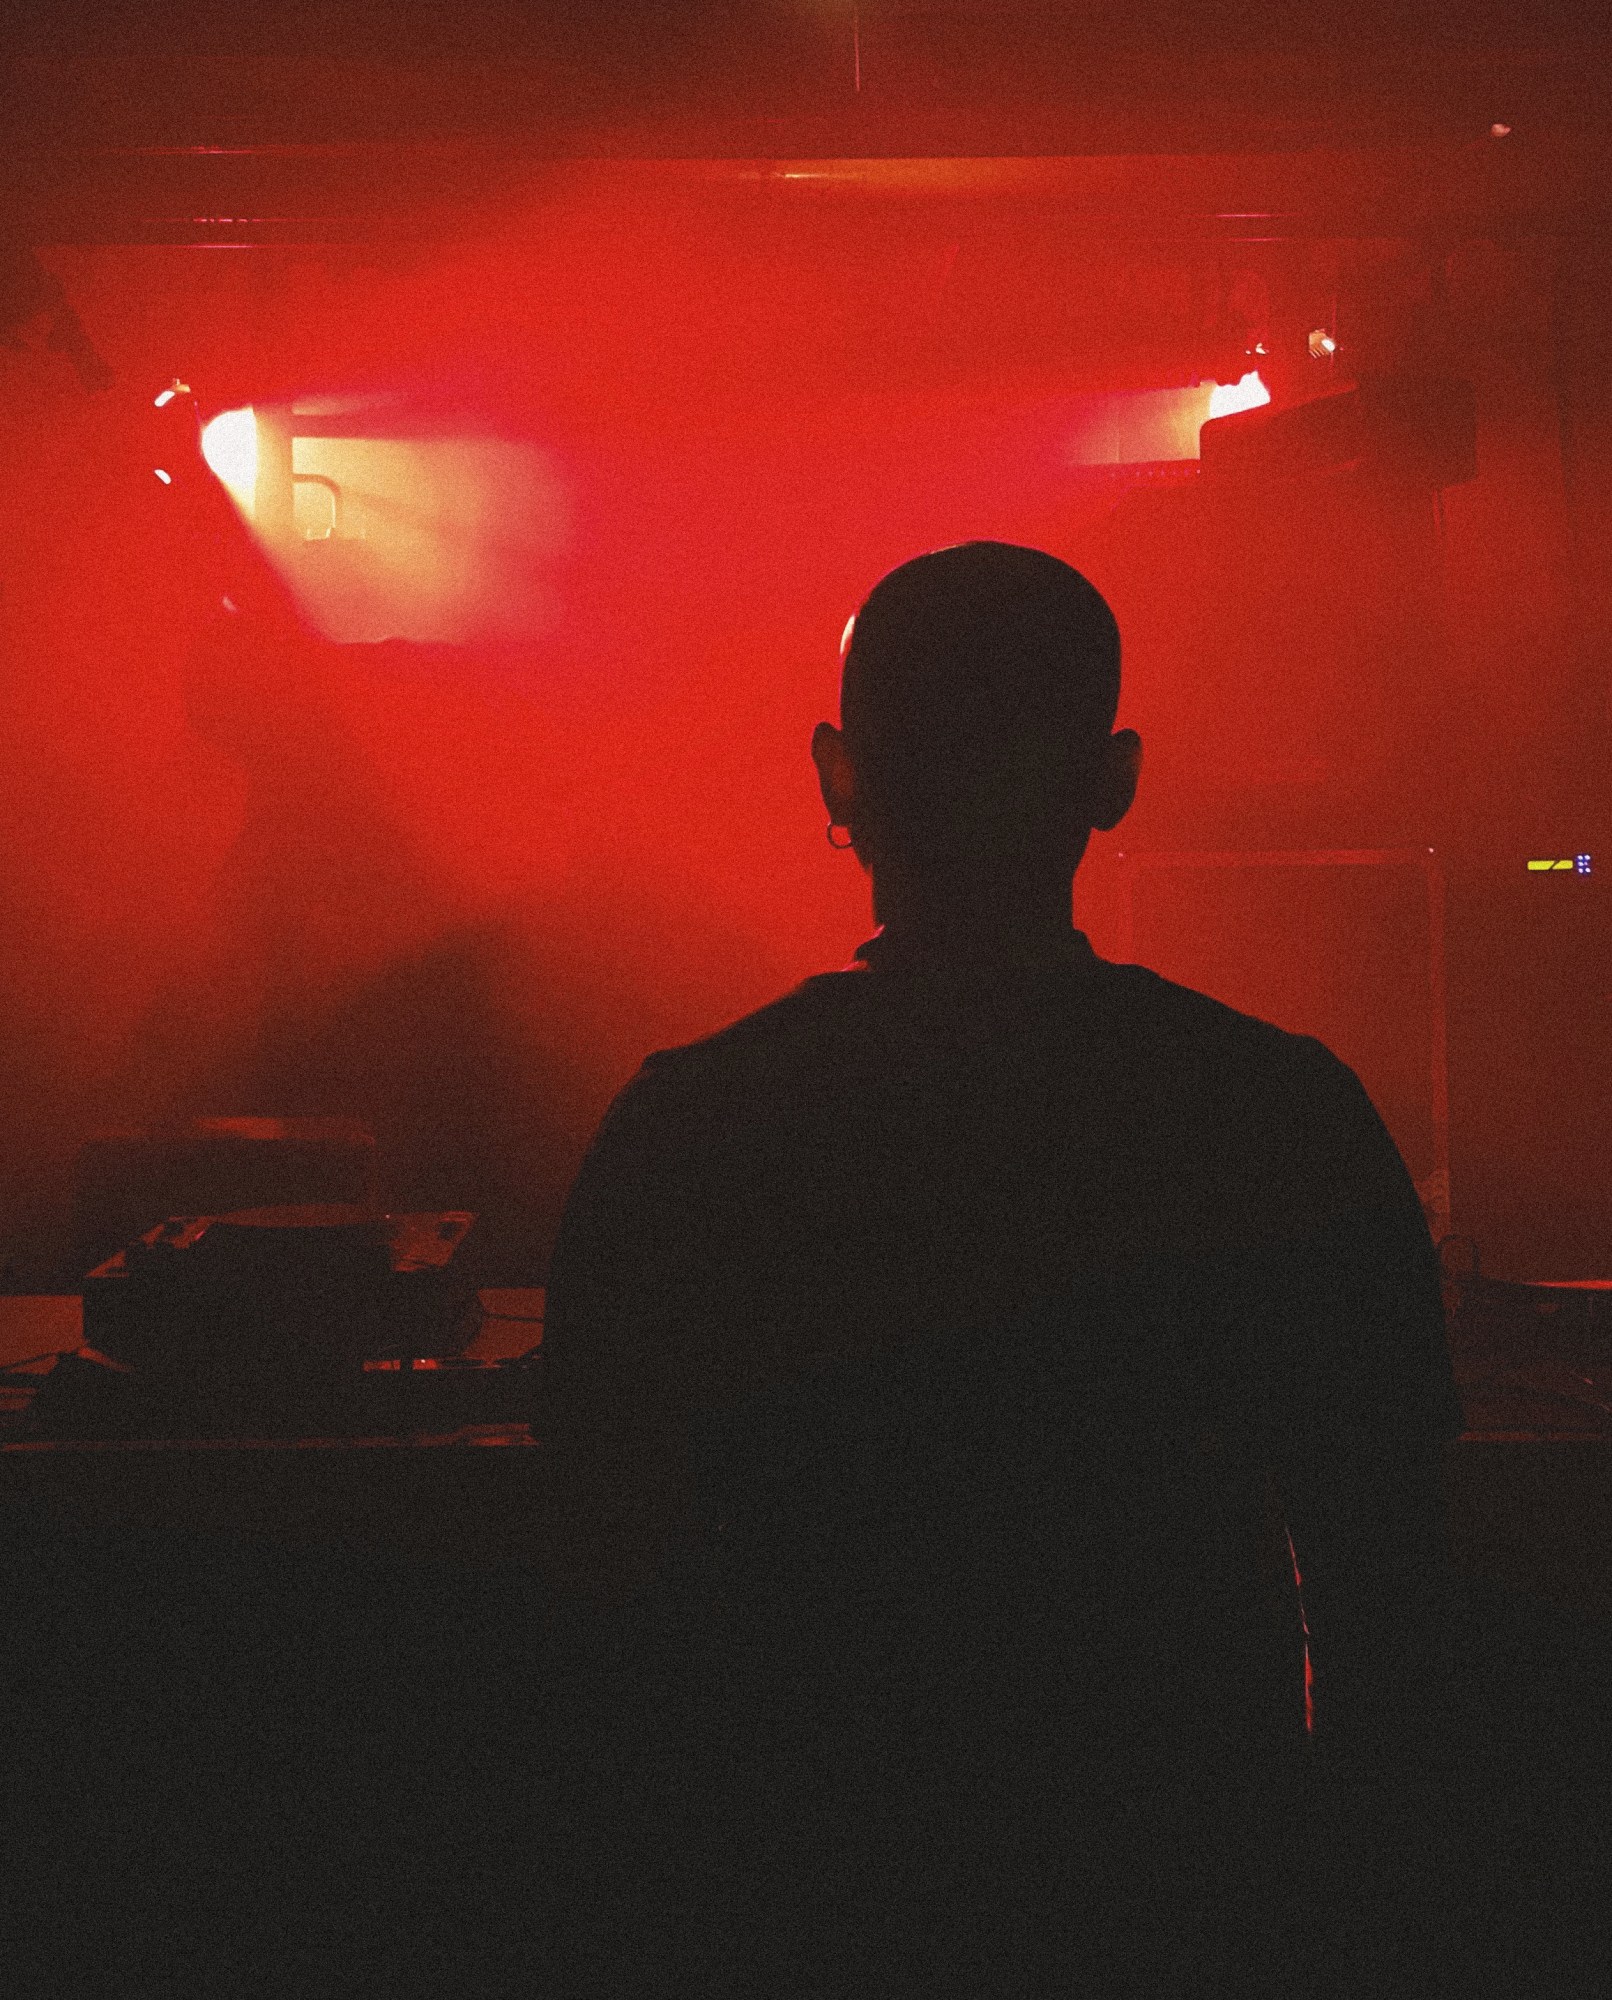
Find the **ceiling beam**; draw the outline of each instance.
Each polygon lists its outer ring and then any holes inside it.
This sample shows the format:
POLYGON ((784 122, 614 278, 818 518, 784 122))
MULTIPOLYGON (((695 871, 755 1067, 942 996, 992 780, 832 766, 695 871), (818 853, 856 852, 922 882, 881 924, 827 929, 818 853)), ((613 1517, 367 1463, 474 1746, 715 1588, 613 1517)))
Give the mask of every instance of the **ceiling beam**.
POLYGON ((571 201, 809 206, 882 204, 967 212, 989 202, 1053 211, 1070 235, 1240 240, 1363 235, 1438 241, 1485 235, 1604 233, 1612 220, 1612 139, 1512 137, 1416 146, 1209 154, 837 156, 787 142, 814 136, 794 129, 750 134, 751 153, 697 157, 558 156, 527 139, 355 144, 49 149, 13 157, 0 221, 11 238, 32 243, 377 243, 451 238, 506 227, 524 212, 571 201))

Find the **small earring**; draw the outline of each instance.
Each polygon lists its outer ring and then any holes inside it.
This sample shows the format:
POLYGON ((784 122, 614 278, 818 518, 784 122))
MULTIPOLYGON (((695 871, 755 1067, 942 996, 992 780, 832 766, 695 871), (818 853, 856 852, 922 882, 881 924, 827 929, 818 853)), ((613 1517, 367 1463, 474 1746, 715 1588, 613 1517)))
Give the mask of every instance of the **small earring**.
POLYGON ((830 821, 826 830, 826 837, 829 845, 837 851, 844 851, 849 849, 855 844, 848 827, 843 829, 847 834, 846 840, 842 842, 835 840, 834 836, 838 822, 830 821))

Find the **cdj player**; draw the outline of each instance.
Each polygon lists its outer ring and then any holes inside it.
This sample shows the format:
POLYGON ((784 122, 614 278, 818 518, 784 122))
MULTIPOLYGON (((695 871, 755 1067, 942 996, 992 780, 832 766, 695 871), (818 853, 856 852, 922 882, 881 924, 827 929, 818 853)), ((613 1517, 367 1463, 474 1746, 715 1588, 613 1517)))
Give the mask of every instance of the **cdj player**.
POLYGON ((83 1348, 58 1362, 34 1400, 25 1429, 38 1438, 114 1438, 356 1435, 524 1419, 532 1368, 467 1360, 464 1352, 481 1322, 473 1279, 456 1255, 475 1221, 467 1212, 383 1215, 350 1206, 328 1205, 169 1218, 89 1273, 83 1284, 83 1348))
POLYGON ((89 1348, 133 1367, 204 1369, 260 1361, 316 1370, 350 1366, 366 1359, 461 1354, 475 1330, 476 1291, 455 1256, 475 1220, 468 1212, 381 1215, 345 1204, 244 1210, 221 1216, 176 1217, 164 1222, 90 1272, 84 1282, 84 1339, 89 1348))

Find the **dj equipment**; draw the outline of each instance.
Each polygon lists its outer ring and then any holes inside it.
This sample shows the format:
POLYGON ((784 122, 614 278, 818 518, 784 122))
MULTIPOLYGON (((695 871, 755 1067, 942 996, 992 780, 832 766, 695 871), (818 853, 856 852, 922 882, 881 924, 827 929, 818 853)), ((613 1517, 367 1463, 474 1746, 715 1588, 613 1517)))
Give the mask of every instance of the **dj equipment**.
POLYGON ((1441 1248, 1450 1352, 1472 1429, 1544 1427, 1612 1437, 1612 1280, 1522 1283, 1490 1279, 1473 1270, 1452 1270, 1451 1248, 1465 1240, 1452 1238, 1441 1248))
POLYGON ((246 1209, 307 1204, 352 1204, 377 1212, 377 1150, 374 1136, 363 1123, 352 1118, 235 1116, 185 1119, 157 1126, 108 1129, 93 1134, 81 1148, 76 1169, 73 1240, 77 1258, 74 1276, 103 1261, 165 1217, 220 1215, 246 1209))
POLYGON ((84 1282, 84 1344, 126 1366, 192 1372, 266 1363, 317 1372, 353 1366, 367 1358, 438 1357, 462 1353, 474 1329, 475 1291, 470 1275, 454 1268, 454 1256, 475 1220, 466 1212, 378 1215, 350 1205, 254 1208, 220 1216, 172 1217, 90 1272, 84 1282))
POLYGON ((30 1436, 55 1438, 201 1438, 381 1435, 525 1421, 534 1377, 531 1366, 463 1359, 481 1319, 473 1279, 454 1258, 475 1220, 466 1212, 378 1215, 354 1206, 324 1205, 169 1218, 89 1273, 84 1282, 84 1346, 44 1376, 24 1426, 30 1436))
POLYGON ((89 1442, 188 1441, 193 1443, 314 1439, 353 1443, 374 1440, 443 1441, 467 1430, 509 1432, 532 1423, 539 1374, 533 1357, 496 1360, 467 1357, 372 1360, 338 1373, 308 1375, 281 1369, 237 1370, 196 1377, 130 1369, 87 1347, 59 1358, 40 1386, 13 1435, 23 1441, 89 1442))

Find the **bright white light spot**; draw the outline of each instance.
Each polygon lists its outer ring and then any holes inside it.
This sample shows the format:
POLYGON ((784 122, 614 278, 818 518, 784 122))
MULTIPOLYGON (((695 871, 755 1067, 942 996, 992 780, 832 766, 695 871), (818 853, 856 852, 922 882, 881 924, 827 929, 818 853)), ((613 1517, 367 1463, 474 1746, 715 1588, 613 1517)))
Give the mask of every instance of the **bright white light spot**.
POLYGON ((1495 139, 1500 139, 1510 135, 1513 129, 1508 125, 1500 122, 1494 122, 1490 128, 1490 136, 1495 139))
POLYGON ((168 388, 159 393, 154 399, 154 406, 158 408, 164 407, 173 400, 176 392, 173 388, 168 388))
POLYGON ((1235 385, 1215 385, 1212 391, 1209 403, 1209 418, 1213 419, 1268 404, 1272 401, 1270 393, 1256 369, 1245 374, 1235 385))
POLYGON ((255 412, 249 407, 222 412, 205 426, 201 435, 201 448, 206 462, 248 518, 253 514, 258 467, 258 442, 255 412))
POLYGON ((171 475, 165 470, 161 468, 154 468, 156 478, 165 485, 172 485, 172 480, 171 475))
POLYGON ((854 628, 856 615, 854 612, 847 620, 843 629, 839 651, 839 657, 844 660, 850 644, 854 628))
POLYGON ((1311 330, 1307 342, 1308 351, 1312 359, 1323 359, 1335 353, 1337 344, 1333 336, 1324 327, 1311 330))

